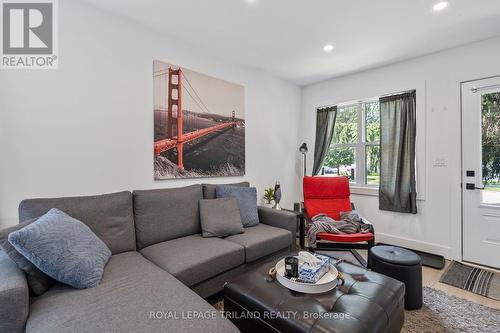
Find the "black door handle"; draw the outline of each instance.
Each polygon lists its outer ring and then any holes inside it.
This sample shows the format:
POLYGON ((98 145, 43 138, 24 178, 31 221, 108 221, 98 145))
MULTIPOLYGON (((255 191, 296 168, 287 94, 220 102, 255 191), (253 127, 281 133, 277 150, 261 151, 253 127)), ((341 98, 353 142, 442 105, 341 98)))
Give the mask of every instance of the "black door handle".
POLYGON ((474 183, 466 183, 466 189, 469 190, 483 190, 486 188, 484 187, 476 187, 474 183))

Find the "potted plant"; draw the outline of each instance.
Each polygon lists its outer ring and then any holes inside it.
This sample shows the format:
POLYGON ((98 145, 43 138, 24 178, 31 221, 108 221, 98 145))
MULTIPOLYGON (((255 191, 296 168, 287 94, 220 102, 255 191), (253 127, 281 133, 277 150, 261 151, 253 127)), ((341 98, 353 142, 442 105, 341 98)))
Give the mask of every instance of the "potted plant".
POLYGON ((264 200, 264 206, 268 207, 272 207, 275 196, 274 188, 272 187, 268 187, 270 188, 265 189, 263 198, 264 200))

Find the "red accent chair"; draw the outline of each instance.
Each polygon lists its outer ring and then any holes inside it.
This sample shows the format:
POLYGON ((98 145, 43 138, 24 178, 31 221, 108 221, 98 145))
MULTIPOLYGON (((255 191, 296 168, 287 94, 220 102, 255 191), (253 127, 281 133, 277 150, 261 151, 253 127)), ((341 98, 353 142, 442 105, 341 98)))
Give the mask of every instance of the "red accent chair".
MULTIPOLYGON (((350 196, 349 181, 348 177, 322 177, 316 176, 314 177, 303 177, 304 206, 305 214, 307 221, 311 221, 312 217, 321 213, 325 214, 336 220, 340 220, 340 212, 352 211, 354 207, 350 200, 350 196)), ((365 249, 369 250, 374 244, 374 231, 372 226, 370 233, 341 234, 317 233, 317 249, 365 249)), ((367 223, 365 219, 362 220, 367 223)))

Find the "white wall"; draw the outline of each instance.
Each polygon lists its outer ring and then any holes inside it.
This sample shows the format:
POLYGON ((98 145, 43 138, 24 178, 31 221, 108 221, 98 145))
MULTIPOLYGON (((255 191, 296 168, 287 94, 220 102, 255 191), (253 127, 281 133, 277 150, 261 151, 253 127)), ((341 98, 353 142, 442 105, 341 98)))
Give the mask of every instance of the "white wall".
POLYGON ((417 215, 395 213, 378 210, 378 196, 354 195, 353 199, 358 209, 374 223, 378 237, 376 241, 382 241, 440 254, 450 258, 461 259, 461 163, 460 82, 489 76, 500 75, 499 57, 500 51, 500 38, 484 41, 372 70, 334 79, 308 86, 303 89, 302 104, 302 115, 298 142, 314 143, 315 107, 367 98, 412 89, 417 89, 417 169, 419 196, 417 215), (433 167, 434 158, 443 156, 447 159, 448 167, 433 167))
POLYGON ((0 226, 17 223, 17 205, 22 198, 96 194, 131 189, 164 188, 182 186, 198 182, 230 182, 249 180, 262 195, 265 186, 272 186, 275 180, 281 180, 284 206, 291 207, 298 198, 299 155, 296 144, 300 109, 301 89, 256 69, 239 66, 215 59, 168 36, 161 36, 135 23, 80 3, 60 1, 59 49, 60 55, 59 69, 51 71, 0 71, 0 226), (153 58, 176 64, 245 86, 246 132, 246 176, 233 178, 162 181, 153 181, 153 93, 152 64, 153 58))
MULTIPOLYGON (((353 199, 360 211, 376 225, 378 241, 385 241, 460 259, 460 205, 460 82, 500 74, 498 59, 500 52, 500 38, 493 39, 400 63, 311 85, 302 89, 258 70, 220 61, 169 36, 161 36, 133 22, 77 2, 60 1, 60 58, 59 69, 54 71, 0 71, 0 226, 17 223, 17 205, 22 198, 94 194, 130 189, 160 188, 182 186, 197 182, 230 182, 247 180, 258 187, 259 194, 276 180, 281 180, 284 193, 284 205, 289 208, 300 196, 299 180, 301 157, 297 151, 298 145, 304 141, 314 146, 315 107, 392 93, 417 88, 418 149, 419 214, 410 215, 379 211, 377 196, 354 195, 353 199), (245 86, 245 104, 247 125, 246 150, 246 176, 233 178, 161 181, 153 181, 153 104, 152 59, 166 61, 245 86), (445 155, 449 166, 444 168, 433 167, 433 159, 445 155)), ((312 162, 311 151, 308 157, 310 171, 312 162)))

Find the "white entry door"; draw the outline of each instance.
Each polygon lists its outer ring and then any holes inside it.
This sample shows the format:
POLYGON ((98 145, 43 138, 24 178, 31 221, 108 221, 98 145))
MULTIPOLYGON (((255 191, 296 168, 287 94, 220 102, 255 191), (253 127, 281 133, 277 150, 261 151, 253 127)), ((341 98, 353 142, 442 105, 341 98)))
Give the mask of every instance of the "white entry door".
POLYGON ((463 228, 463 260, 477 264, 500 268, 500 77, 462 83, 462 154, 463 228))

